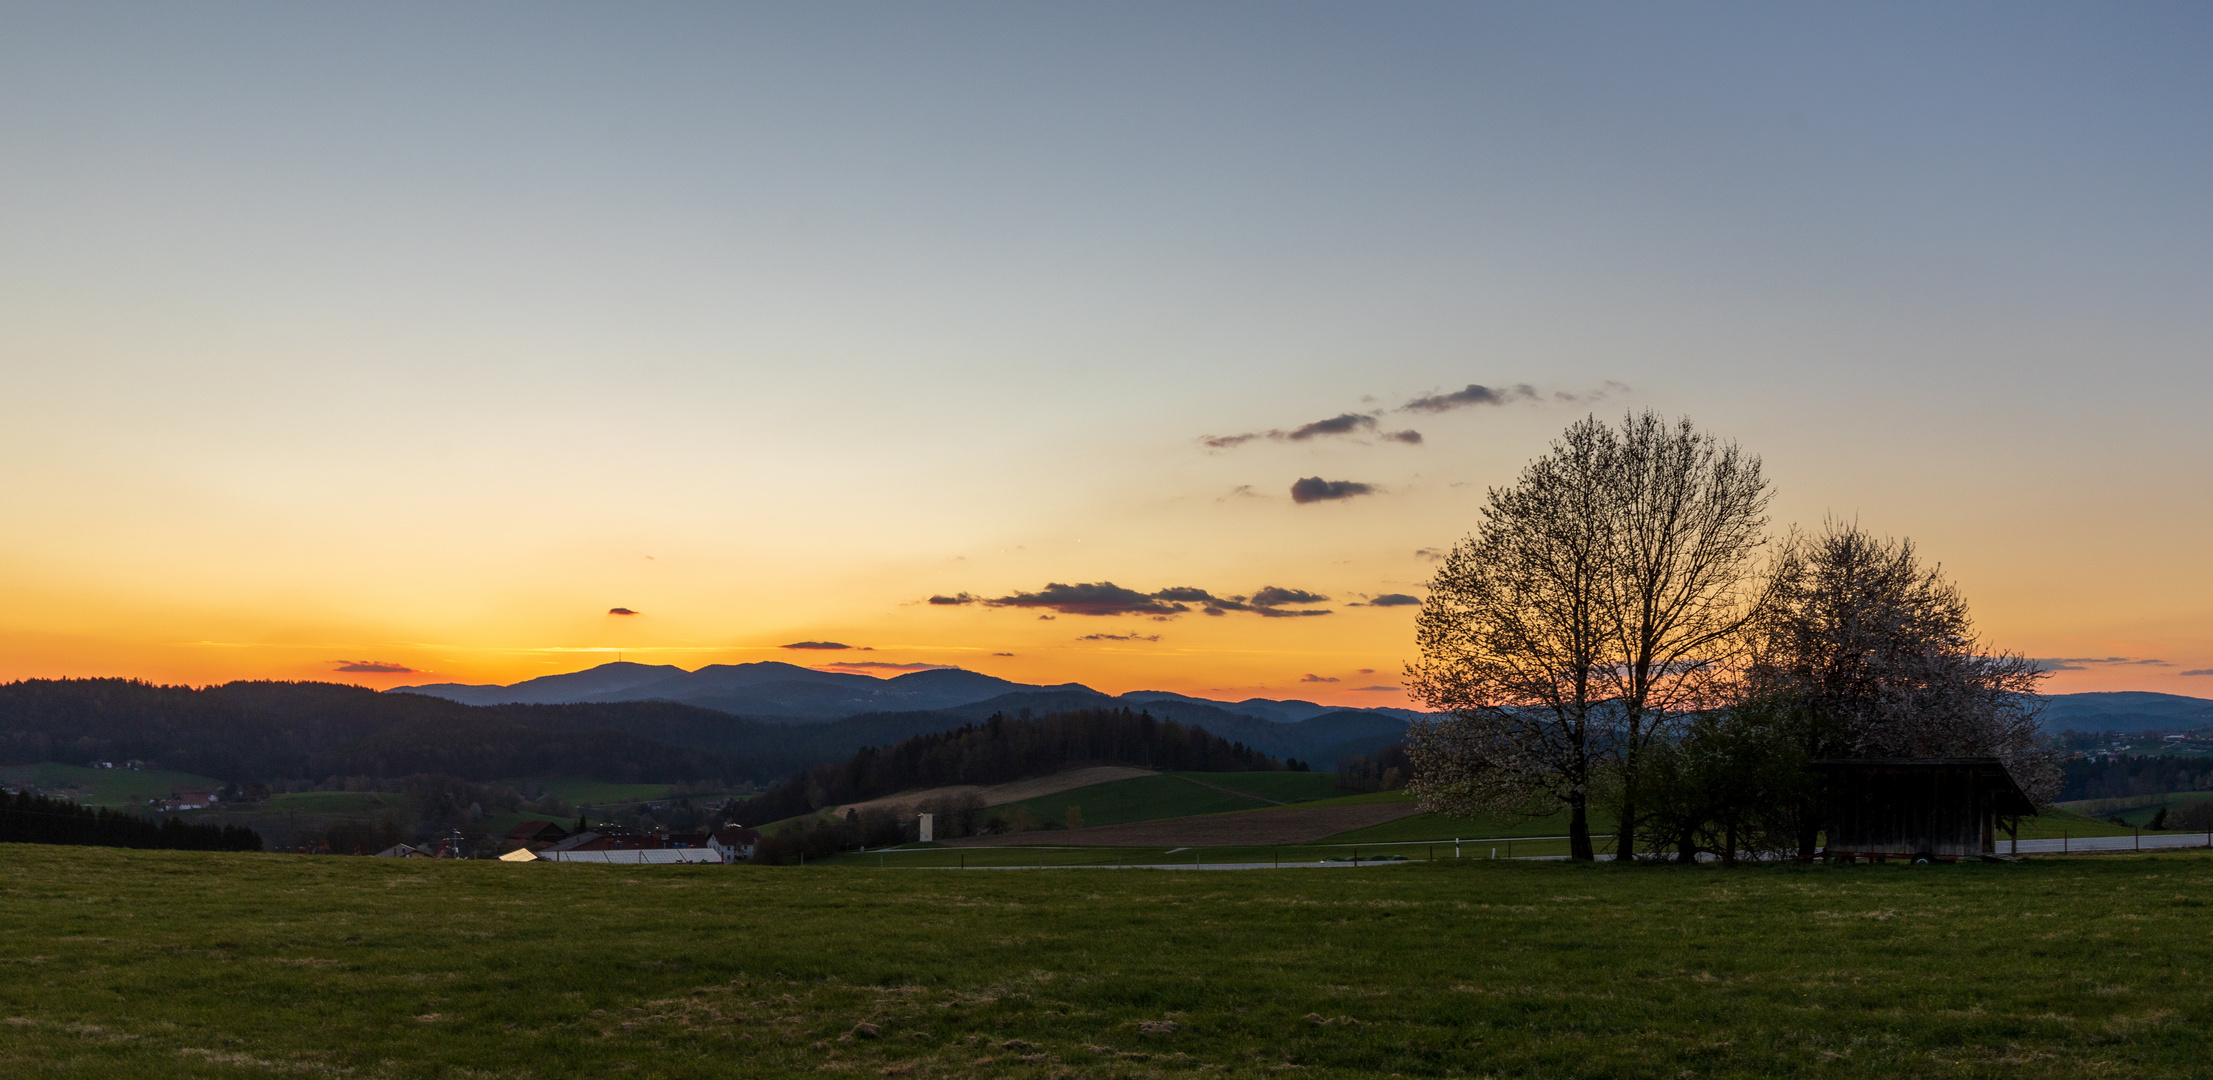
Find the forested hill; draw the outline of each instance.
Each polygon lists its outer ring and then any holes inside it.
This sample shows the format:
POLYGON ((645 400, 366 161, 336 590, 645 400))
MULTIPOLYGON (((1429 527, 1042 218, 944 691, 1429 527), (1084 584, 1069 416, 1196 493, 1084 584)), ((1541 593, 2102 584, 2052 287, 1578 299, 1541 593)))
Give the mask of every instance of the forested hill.
POLYGON ((239 782, 338 776, 394 777, 428 772, 480 780, 528 776, 577 776, 621 782, 669 782, 787 775, 807 760, 783 759, 753 763, 727 751, 673 745, 624 730, 663 714, 697 712, 726 724, 745 724, 727 715, 662 703, 586 706, 477 708, 423 696, 382 695, 360 687, 323 683, 243 682, 201 689, 117 679, 29 680, 0 686, 0 764, 146 759, 162 767, 239 782))
POLYGON ((994 715, 982 723, 913 737, 884 748, 864 748, 842 763, 815 766, 737 808, 738 820, 756 824, 801 815, 822 806, 863 801, 904 791, 965 784, 989 785, 1057 772, 1072 766, 1116 764, 1167 770, 1216 771, 1269 771, 1285 769, 1285 762, 1203 730, 1122 708, 1070 711, 1031 720, 994 715))
MULTIPOLYGON (((425 695, 382 694, 350 685, 309 682, 240 682, 200 689, 116 679, 24 681, 0 686, 0 765, 145 759, 167 768, 242 782, 345 776, 396 777, 428 772, 474 780, 569 776, 624 782, 750 781, 770 784, 817 764, 840 761, 860 749, 973 724, 998 711, 1017 717, 1092 705, 1096 697, 1063 700, 1052 693, 1025 693, 951 710, 868 714, 831 722, 797 725, 749 720, 714 710, 668 702, 471 706, 425 695)), ((1265 754, 1300 757, 1328 769, 1340 754, 1367 753, 1400 738, 1404 722, 1376 713, 1335 712, 1296 723, 1275 723, 1181 702, 1163 704, 1186 726, 1197 724, 1265 754)))

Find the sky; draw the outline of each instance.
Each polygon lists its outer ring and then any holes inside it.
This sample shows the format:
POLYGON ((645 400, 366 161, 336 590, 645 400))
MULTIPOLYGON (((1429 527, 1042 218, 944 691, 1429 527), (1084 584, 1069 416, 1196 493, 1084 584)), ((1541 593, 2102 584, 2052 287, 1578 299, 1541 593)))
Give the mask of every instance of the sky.
POLYGON ((1765 460, 1778 528, 1839 517, 1914 542, 1960 584, 1992 646, 2055 661, 2051 689, 2212 694, 2213 208, 2213 10, 2193 4, 655 4, 132 5, 0 4, 0 677, 125 676, 196 685, 245 678, 501 683, 621 659, 686 666, 774 659, 881 674, 950 664, 1022 681, 1394 705, 1432 557, 1478 527, 1482 502, 1575 419, 1649 409, 1687 417, 1765 460), (1242 611, 1107 595, 1125 593, 1246 597, 1242 611))

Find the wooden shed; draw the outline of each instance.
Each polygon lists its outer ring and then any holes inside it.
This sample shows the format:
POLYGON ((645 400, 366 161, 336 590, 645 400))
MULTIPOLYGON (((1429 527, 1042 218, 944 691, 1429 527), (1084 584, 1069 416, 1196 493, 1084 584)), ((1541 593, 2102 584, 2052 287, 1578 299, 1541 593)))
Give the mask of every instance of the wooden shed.
POLYGON ((1997 831, 2016 834, 2020 818, 2037 811, 1997 758, 1929 759, 1829 759, 1812 763, 1825 776, 1827 789, 1826 856, 1832 860, 1904 858, 1958 859, 1997 854, 1997 831))

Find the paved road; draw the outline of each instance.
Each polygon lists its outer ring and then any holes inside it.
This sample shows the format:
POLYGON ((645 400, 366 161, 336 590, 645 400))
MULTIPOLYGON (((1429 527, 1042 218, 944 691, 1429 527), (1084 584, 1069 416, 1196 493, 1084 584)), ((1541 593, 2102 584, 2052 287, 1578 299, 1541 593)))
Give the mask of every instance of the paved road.
MULTIPOLYGON (((2068 852, 2145 850, 2186 848, 2203 848, 2207 846, 2207 835, 2199 833, 2166 833, 2134 836, 2085 837, 2079 838, 2018 841, 2018 852, 2023 855, 2068 852)), ((2001 838, 1996 845, 2000 853, 2011 853, 2014 849, 2009 841, 2001 838)))
MULTIPOLYGON (((2166 833, 2140 836, 2096 837, 2019 841, 2017 852, 2021 855, 2203 848, 2208 847, 2205 835, 2166 833)), ((1172 863, 1099 865, 1067 865, 1063 864, 959 867, 925 867, 920 869, 1012 870, 1095 869, 1228 870, 1324 868, 1356 868, 1352 862, 1255 862, 1199 863, 1172 863)), ((1415 865, 1423 860, 1415 859, 1408 861, 1361 861, 1358 868, 1415 865)), ((1565 861, 1566 855, 1517 856, 1515 861, 1565 861)), ((2016 850, 2009 841, 1999 840, 1998 849, 2001 854, 2012 854, 2016 850)), ((1700 861, 1709 861, 1712 856, 1702 856, 1700 861)))

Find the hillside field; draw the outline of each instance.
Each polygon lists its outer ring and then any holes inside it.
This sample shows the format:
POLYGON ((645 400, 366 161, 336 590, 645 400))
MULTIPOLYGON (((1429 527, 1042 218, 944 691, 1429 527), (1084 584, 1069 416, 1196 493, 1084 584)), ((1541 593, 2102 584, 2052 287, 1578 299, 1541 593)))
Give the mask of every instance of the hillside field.
POLYGON ((2201 1027, 2213 1013, 2207 907, 2213 860, 2201 853, 2036 859, 2017 865, 1671 868, 1462 861, 1356 870, 974 872, 821 868, 562 866, 7 847, 0 863, 0 1075, 44 1078, 354 1076, 1354 1077, 1371 1075, 1561 1077, 2183 1077, 2203 1074, 2201 1027))
POLYGON ((149 798, 167 798, 174 790, 182 788, 221 789, 226 785, 222 780, 190 773, 159 770, 97 769, 86 766, 47 762, 27 765, 0 766, 0 780, 13 784, 31 784, 51 794, 66 795, 83 805, 121 809, 143 808, 149 798))

